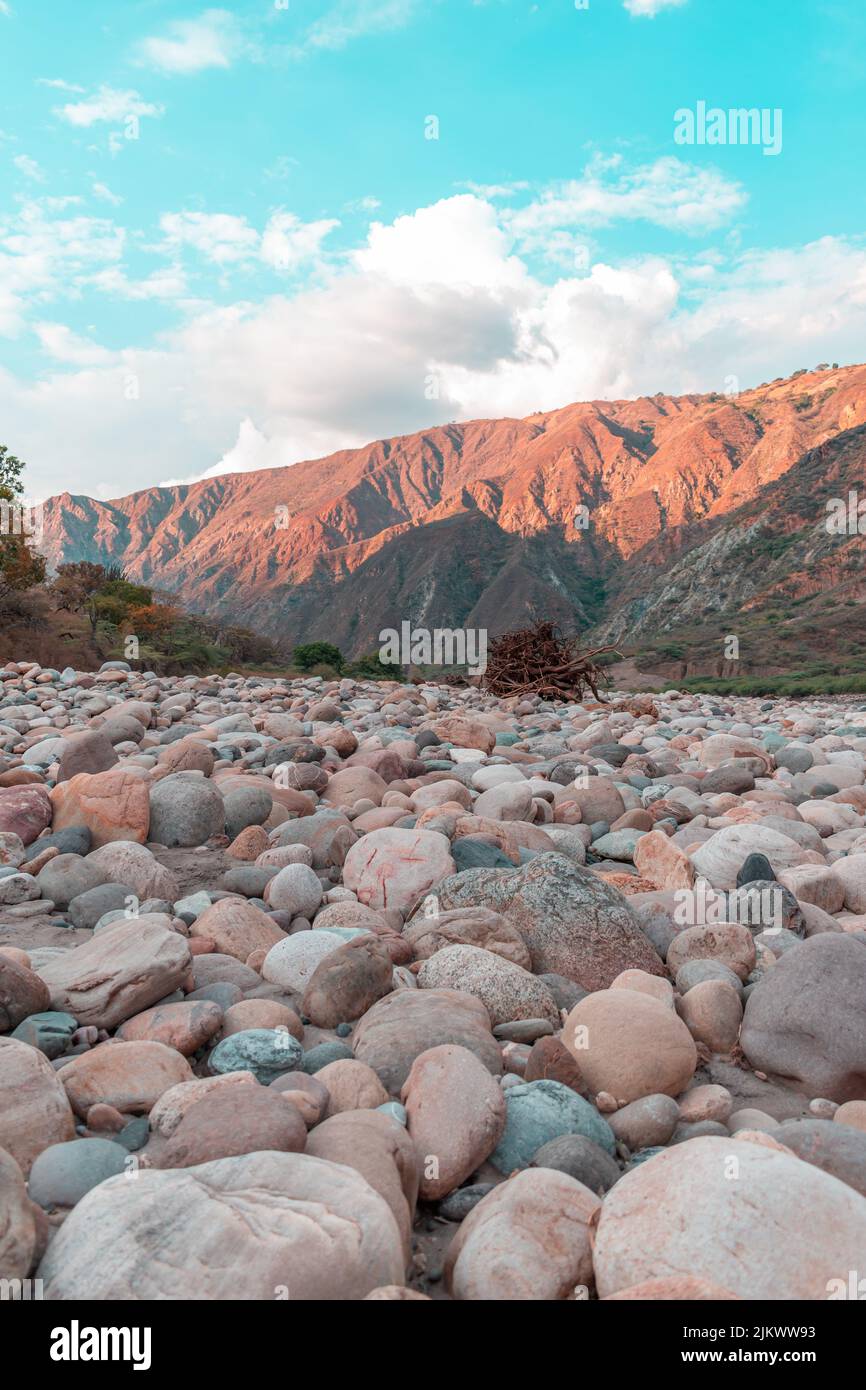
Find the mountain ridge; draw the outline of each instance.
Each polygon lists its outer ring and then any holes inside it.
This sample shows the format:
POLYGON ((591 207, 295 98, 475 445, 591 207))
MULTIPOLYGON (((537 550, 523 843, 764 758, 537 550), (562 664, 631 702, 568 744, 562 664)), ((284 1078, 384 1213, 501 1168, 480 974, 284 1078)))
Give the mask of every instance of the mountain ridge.
MULTIPOLYGON (((290 643, 324 637, 354 656, 377 645, 379 631, 408 619, 422 627, 486 626, 494 635, 539 611, 572 629, 590 629, 630 644, 647 638, 636 585, 663 633, 694 620, 699 604, 662 602, 667 569, 713 537, 722 552, 733 550, 742 537, 725 546, 716 533, 745 525, 745 509, 764 498, 786 507, 786 493, 771 490, 815 450, 846 435, 860 462, 853 472, 866 483, 866 444, 856 431, 866 423, 866 365, 801 372, 727 397, 717 393, 581 402, 526 417, 451 423, 283 467, 152 488, 105 501, 64 493, 45 502, 43 552, 51 565, 81 559, 122 564, 134 579, 160 586, 196 612, 253 625, 264 634, 290 643)), ((770 523, 783 533, 784 516, 770 523)))

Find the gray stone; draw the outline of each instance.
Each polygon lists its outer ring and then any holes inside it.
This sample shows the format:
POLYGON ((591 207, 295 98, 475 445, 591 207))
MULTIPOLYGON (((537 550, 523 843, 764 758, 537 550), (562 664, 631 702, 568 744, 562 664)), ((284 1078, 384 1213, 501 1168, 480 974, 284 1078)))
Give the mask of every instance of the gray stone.
POLYGON ((612 1155, 615 1151, 615 1139, 609 1124, 591 1104, 566 1086, 556 1081, 545 1079, 510 1087, 504 1091, 507 1109, 506 1127, 497 1147, 490 1156, 491 1163, 506 1175, 519 1168, 528 1166, 539 1149, 550 1140, 564 1134, 582 1134, 612 1155))
POLYGON ((150 825, 149 836, 152 841, 170 847, 179 846, 188 847, 204 845, 212 836, 224 834, 225 814, 222 797, 213 782, 196 772, 180 772, 166 776, 150 787, 150 825))
POLYGON ((103 1181, 124 1171, 126 1156, 124 1150, 112 1141, 100 1138, 84 1138, 50 1146, 37 1156, 30 1173, 28 1188, 31 1199, 44 1208, 72 1207, 89 1191, 103 1181))

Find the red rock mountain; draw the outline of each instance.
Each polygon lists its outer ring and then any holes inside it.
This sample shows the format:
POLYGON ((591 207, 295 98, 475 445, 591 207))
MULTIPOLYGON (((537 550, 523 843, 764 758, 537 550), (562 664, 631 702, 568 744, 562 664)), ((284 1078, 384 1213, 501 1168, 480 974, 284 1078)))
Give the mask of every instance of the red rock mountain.
POLYGON ((775 602, 775 584, 799 597, 820 579, 804 535, 832 559, 821 583, 840 584, 840 541, 825 530, 824 478, 866 485, 866 365, 801 373, 730 397, 717 394, 585 402, 531 417, 450 424, 284 468, 225 476, 189 485, 151 488, 107 503, 65 493, 46 503, 44 549, 51 564, 77 559, 121 563, 133 577, 176 594, 190 610, 234 621, 285 641, 329 640, 353 656, 377 646, 379 631, 407 620, 424 627, 483 627, 495 634, 537 613, 637 644, 701 619, 775 602), (764 563, 746 565, 752 536, 764 563), (817 450, 834 464, 815 467, 817 450), (798 542, 782 544, 795 528, 798 542), (771 567, 785 557, 777 577, 771 567))

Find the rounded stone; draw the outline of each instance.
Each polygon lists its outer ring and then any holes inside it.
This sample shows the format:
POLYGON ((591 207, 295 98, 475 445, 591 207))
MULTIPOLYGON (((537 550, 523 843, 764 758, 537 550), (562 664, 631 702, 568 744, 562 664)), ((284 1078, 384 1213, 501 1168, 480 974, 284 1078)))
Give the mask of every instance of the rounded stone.
POLYGON ((697 1050, 688 1029, 676 1013, 655 999, 636 991, 611 989, 586 996, 568 1015, 563 1030, 563 1041, 574 1057, 589 1089, 594 1094, 607 1091, 622 1105, 653 1094, 679 1095, 692 1079, 697 1063, 697 1050))
POLYGON ((509 1086, 504 1092, 506 1104, 506 1123, 501 1139, 490 1157, 491 1163, 505 1175, 528 1165, 537 1151, 550 1140, 564 1134, 581 1134, 612 1154, 615 1148, 615 1139, 609 1124, 590 1103, 565 1086, 549 1079, 509 1086))
POLYGON ((87 1138, 54 1145, 44 1150, 36 1159, 31 1170, 28 1187, 30 1197, 43 1208, 72 1207, 89 1191, 103 1181, 124 1171, 128 1153, 122 1146, 110 1140, 97 1138, 87 1138))
POLYGON ((267 1086, 279 1075, 297 1068, 303 1054, 301 1044, 287 1030, 255 1028, 235 1033, 219 1042, 210 1055, 209 1065, 212 1072, 219 1074, 242 1071, 250 1071, 261 1084, 267 1086))
POLYGON ((857 1266, 866 1243, 866 1199, 833 1177, 777 1149, 730 1137, 704 1137, 671 1147, 625 1175, 606 1197, 595 1236, 594 1263, 599 1296, 606 1297, 647 1281, 690 1273, 745 1298, 763 1300, 822 1300, 828 1297, 829 1282, 857 1266))
POLYGON ((120 1176, 100 1185, 80 1201, 58 1232, 38 1270, 47 1300, 157 1300, 228 1301, 239 1298, 268 1301, 280 1296, 293 1301, 358 1300, 379 1286, 403 1283, 405 1254, 396 1222, 385 1200, 353 1170, 303 1154, 260 1152, 180 1170, 142 1170, 133 1183, 120 1176))
POLYGON ((196 772, 181 772, 171 774, 154 783, 150 789, 150 840, 168 847, 185 847, 200 846, 213 836, 223 834, 225 829, 225 810, 222 797, 213 782, 196 772))

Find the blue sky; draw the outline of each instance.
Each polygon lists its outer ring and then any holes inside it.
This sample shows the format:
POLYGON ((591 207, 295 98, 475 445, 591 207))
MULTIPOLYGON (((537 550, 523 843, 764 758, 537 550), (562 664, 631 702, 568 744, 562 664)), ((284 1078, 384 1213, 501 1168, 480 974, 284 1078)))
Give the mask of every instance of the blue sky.
POLYGON ((866 5, 852 0, 588 0, 423 0, 249 0, 213 7, 168 0, 0 0, 0 43, 5 61, 0 116, 0 439, 29 462, 28 484, 36 496, 63 489, 107 498, 161 482, 284 463, 456 418, 527 413, 587 398, 747 386, 822 360, 863 361, 866 294, 862 152, 866 146, 866 5), (707 108, 779 111, 781 149, 768 155, 760 143, 677 144, 675 112, 707 108))

